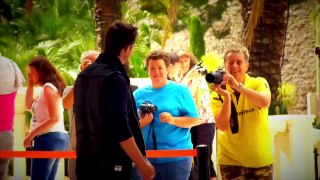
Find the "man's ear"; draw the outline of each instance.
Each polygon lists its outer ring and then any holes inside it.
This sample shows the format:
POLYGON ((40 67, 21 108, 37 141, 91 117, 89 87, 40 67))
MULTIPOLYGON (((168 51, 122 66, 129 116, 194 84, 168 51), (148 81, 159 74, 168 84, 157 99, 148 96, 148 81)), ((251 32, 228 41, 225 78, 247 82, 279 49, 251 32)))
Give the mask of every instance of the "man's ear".
POLYGON ((249 63, 247 63, 246 67, 246 71, 244 72, 247 72, 249 68, 249 63))
POLYGON ((133 45, 129 45, 125 50, 126 52, 130 51, 133 47, 133 45))
POLYGON ((81 63, 79 66, 79 70, 82 71, 83 69, 83 65, 81 63))

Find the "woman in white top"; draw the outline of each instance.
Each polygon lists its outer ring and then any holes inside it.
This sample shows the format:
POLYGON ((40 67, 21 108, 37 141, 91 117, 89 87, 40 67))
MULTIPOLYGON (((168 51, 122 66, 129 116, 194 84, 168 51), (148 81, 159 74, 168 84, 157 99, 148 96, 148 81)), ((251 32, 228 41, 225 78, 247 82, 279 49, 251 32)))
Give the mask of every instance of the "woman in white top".
MULTIPOLYGON (((188 52, 179 52, 178 54, 179 58, 178 62, 180 65, 180 76, 176 77, 177 73, 173 72, 171 76, 175 76, 177 82, 187 86, 189 88, 194 99, 199 112, 200 120, 197 125, 192 127, 190 131, 191 133, 191 138, 194 148, 202 144, 208 145, 210 157, 212 156, 212 144, 214 139, 215 131, 215 125, 210 103, 210 95, 208 86, 206 81, 204 77, 199 70, 198 61, 196 57, 192 53, 188 52)), ((209 165, 210 179, 212 180, 217 179, 212 159, 210 158, 210 167, 209 165)), ((196 171, 193 170, 196 169, 197 161, 196 156, 194 159, 194 165, 195 165, 191 171, 189 180, 196 179, 197 175, 196 171)))
MULTIPOLYGON (((28 65, 28 85, 26 93, 25 103, 26 109, 32 111, 33 116, 31 120, 29 133, 23 143, 26 148, 33 147, 33 150, 40 151, 56 151, 67 150, 68 146, 68 135, 64 125, 62 99, 62 92, 66 85, 61 76, 55 68, 46 57, 40 55, 32 58, 28 65), (40 95, 33 99, 34 86, 41 86, 42 88, 40 95)), ((59 159, 50 158, 52 159, 32 159, 31 164, 31 180, 41 179, 50 180, 54 180, 58 167, 59 159)))

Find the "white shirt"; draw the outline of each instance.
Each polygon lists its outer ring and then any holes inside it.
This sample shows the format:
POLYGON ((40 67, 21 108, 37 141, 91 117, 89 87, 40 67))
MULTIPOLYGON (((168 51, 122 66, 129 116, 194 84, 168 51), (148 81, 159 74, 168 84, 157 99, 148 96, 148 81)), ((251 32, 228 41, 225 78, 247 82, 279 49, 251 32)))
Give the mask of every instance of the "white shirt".
MULTIPOLYGON (((42 88, 42 89, 39 95, 34 101, 32 105, 32 112, 33 116, 30 123, 30 131, 32 131, 42 123, 40 122, 42 122, 48 119, 49 115, 48 108, 45 101, 44 96, 44 92, 43 90, 45 86, 49 86, 51 88, 56 91, 58 91, 56 87, 52 84, 50 83, 46 83, 42 88)), ((67 133, 64 126, 64 120, 63 111, 64 111, 62 103, 62 99, 63 98, 59 97, 59 107, 58 105, 59 113, 59 121, 51 128, 46 132, 41 133, 44 134, 50 132, 60 132, 67 133)))
POLYGON ((0 57, 0 94, 9 94, 13 92, 15 92, 22 86, 25 81, 25 79, 21 71, 17 65, 16 63, 5 57, 1 56, 0 57))

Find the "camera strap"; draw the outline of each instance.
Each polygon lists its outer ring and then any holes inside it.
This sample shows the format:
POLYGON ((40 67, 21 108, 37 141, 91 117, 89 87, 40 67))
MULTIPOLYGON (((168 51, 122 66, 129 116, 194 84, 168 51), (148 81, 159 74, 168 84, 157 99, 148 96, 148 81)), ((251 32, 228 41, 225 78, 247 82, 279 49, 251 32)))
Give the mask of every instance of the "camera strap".
MULTIPOLYGON (((152 129, 152 135, 153 149, 156 150, 157 150, 157 143, 156 136, 154 128, 154 121, 152 121, 150 125, 148 133, 147 142, 149 142, 150 132, 152 129)), ((155 162, 157 162, 157 158, 153 158, 155 159, 155 162)), ((148 146, 148 143, 147 144, 148 146)), ((147 148, 148 150, 148 147, 147 148)))
POLYGON ((157 150, 157 143, 156 136, 154 128, 154 124, 152 121, 152 138, 153 142, 154 150, 157 150))
POLYGON ((157 143, 156 136, 154 128, 154 121, 152 121, 150 125, 149 131, 148 132, 148 136, 147 140, 149 140, 150 135, 150 131, 152 130, 151 134, 153 143, 153 149, 156 150, 157 150, 157 143))

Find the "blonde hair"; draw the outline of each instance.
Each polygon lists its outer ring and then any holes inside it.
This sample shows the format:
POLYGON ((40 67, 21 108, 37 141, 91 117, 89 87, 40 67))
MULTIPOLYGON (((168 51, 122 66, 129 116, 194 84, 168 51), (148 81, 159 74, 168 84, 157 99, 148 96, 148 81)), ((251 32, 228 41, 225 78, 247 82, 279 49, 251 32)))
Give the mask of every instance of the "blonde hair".
POLYGON ((248 49, 244 46, 240 45, 235 45, 237 46, 233 46, 229 48, 228 48, 224 55, 224 62, 226 62, 226 60, 227 56, 231 53, 240 53, 244 54, 245 59, 248 64, 249 62, 249 53, 248 49))

